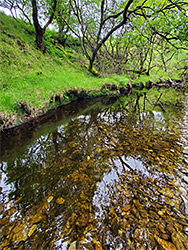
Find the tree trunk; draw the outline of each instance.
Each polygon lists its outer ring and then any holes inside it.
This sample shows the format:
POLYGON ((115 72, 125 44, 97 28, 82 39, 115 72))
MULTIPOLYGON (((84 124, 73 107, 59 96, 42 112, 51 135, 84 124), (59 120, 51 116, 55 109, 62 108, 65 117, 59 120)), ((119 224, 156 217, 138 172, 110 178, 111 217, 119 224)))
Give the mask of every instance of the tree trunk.
POLYGON ((51 16, 50 16, 48 21, 45 25, 44 28, 42 28, 39 22, 38 17, 38 13, 37 4, 36 0, 31 0, 33 12, 32 12, 34 27, 35 25, 36 37, 36 43, 39 49, 44 53, 44 35, 46 28, 50 25, 53 20, 57 4, 57 0, 54 0, 53 3, 52 8, 52 12, 51 16))
POLYGON ((38 11, 37 7, 36 0, 31 0, 32 2, 33 14, 32 12, 34 25, 35 26, 36 36, 36 41, 37 47, 41 50, 39 51, 44 52, 44 37, 45 29, 43 29, 40 25, 39 21, 38 20, 38 11))
MULTIPOLYGON (((89 59, 89 65, 88 69, 91 73, 92 72, 93 66, 95 59, 95 58, 97 54, 98 53, 94 53, 93 51, 92 57, 93 58, 89 59)), ((97 49, 97 51, 98 51, 98 50, 97 49)))
POLYGON ((36 28, 36 42, 37 46, 43 54, 44 51, 44 36, 45 30, 43 28, 39 27, 38 28, 37 30, 36 28))

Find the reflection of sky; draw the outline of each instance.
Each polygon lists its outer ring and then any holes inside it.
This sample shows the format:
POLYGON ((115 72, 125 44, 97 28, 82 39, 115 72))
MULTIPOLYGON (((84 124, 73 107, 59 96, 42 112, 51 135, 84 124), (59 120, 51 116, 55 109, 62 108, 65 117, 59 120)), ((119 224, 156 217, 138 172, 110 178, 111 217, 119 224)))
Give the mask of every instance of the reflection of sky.
MULTIPOLYGON (((102 215, 103 208, 102 210, 101 204, 106 205, 104 206, 109 206, 109 201, 111 194, 112 189, 115 188, 114 185, 115 181, 119 182, 119 178, 118 175, 123 175, 124 171, 128 172, 132 172, 125 164, 123 168, 121 163, 119 159, 114 159, 114 162, 116 166, 116 170, 112 165, 111 163, 111 168, 110 172, 104 174, 103 178, 97 185, 97 189, 95 192, 93 199, 93 205, 97 207, 98 211, 95 215, 102 215)), ((131 167, 133 171, 136 171, 139 176, 143 176, 143 178, 148 178, 160 179, 161 177, 159 172, 155 171, 152 173, 149 172, 149 167, 147 167, 139 160, 132 157, 122 157, 122 160, 131 167)), ((132 173, 129 174, 132 175, 132 173)))
POLYGON ((59 250, 62 249, 63 250, 64 249, 68 249, 68 241, 65 241, 64 243, 64 239, 61 239, 55 242, 54 243, 56 247, 58 247, 59 250))
POLYGON ((57 130, 59 134, 60 133, 64 132, 64 125, 60 125, 62 126, 59 126, 57 130))
MULTIPOLYGON (((97 205, 102 203, 103 204, 108 205, 110 191, 109 190, 109 185, 112 186, 113 186, 114 181, 119 179, 116 170, 112 167, 111 166, 111 171, 109 173, 105 173, 103 178, 101 182, 97 184, 97 191, 96 189, 95 194, 93 200, 94 203, 97 207, 97 205), (102 201, 101 199, 102 197, 102 201)), ((124 168, 120 169, 119 167, 118 171, 120 175, 123 169, 124 168)))
MULTIPOLYGON (((0 187, 1 191, 0 196, 0 201, 7 202, 8 200, 8 194, 13 191, 15 190, 13 183, 9 184, 7 184, 7 179, 8 179, 6 174, 2 171, 0 169, 0 187)), ((1 168, 3 163, 3 170, 4 169, 8 168, 7 167, 7 163, 4 162, 2 163, 0 163, 1 168)))
POLYGON ((152 111, 152 112, 154 116, 155 121, 160 123, 161 124, 165 124, 165 120, 162 112, 160 112, 152 111))
POLYGON ((119 121, 120 117, 121 119, 122 113, 123 112, 114 112, 108 113, 104 112, 100 114, 98 114, 98 119, 100 116, 100 118, 109 124, 113 124, 118 121, 119 121))
POLYGON ((163 124, 165 124, 165 120, 162 112, 152 111, 148 112, 146 112, 140 113, 140 116, 143 120, 145 117, 149 118, 147 117, 152 117, 151 112, 153 115, 153 120, 158 123, 163 124))
MULTIPOLYGON (((29 169, 30 165, 26 162, 28 162, 27 156, 29 155, 33 156, 31 158, 33 162, 40 162, 40 163, 43 167, 45 164, 46 159, 47 155, 47 146, 46 142, 48 141, 48 142, 52 140, 48 138, 48 135, 45 136, 42 136, 36 140, 36 141, 33 145, 28 148, 28 153, 27 151, 25 156, 26 156, 25 164, 29 169)), ((24 165, 23 159, 22 162, 24 165)))
MULTIPOLYGON (((159 179, 160 177, 159 173, 155 171, 154 170, 152 174, 150 171, 149 172, 150 168, 149 166, 146 167, 143 163, 143 162, 139 160, 132 157, 127 157, 125 160, 126 163, 134 170, 138 173, 146 177, 154 178, 159 179)), ((128 171, 128 168, 127 169, 128 171)))

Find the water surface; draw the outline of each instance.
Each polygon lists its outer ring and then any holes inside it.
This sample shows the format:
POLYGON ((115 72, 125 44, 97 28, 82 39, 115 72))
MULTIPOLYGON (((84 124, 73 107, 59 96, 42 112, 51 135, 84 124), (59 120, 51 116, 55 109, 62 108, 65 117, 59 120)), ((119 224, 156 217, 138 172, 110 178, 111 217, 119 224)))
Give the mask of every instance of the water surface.
POLYGON ((45 130, 36 130, 35 136, 31 138, 25 134, 21 141, 7 142, 7 145, 13 145, 9 148, 3 143, 2 156, 0 175, 0 249, 113 249, 175 249, 182 250, 188 248, 187 233, 187 220, 185 210, 187 183, 181 179, 179 173, 188 168, 183 162, 183 150, 180 143, 179 123, 183 118, 182 94, 174 90, 153 90, 146 93, 142 92, 121 98, 111 105, 103 100, 83 111, 64 118, 53 125, 46 124, 45 130))

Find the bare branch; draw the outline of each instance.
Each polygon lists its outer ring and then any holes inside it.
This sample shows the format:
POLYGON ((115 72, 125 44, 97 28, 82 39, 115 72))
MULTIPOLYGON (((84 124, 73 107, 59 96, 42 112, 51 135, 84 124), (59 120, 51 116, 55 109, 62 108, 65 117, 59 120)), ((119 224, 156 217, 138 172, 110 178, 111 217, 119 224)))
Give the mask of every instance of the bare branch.
POLYGON ((50 17, 48 21, 44 27, 43 29, 45 30, 52 22, 54 17, 57 4, 57 0, 53 0, 52 8, 52 12, 50 17))
POLYGON ((80 39, 80 37, 73 29, 66 20, 66 18, 65 20, 62 16, 62 19, 68 27, 73 33, 74 34, 80 39))
POLYGON ((108 16, 105 20, 104 18, 102 25, 104 25, 106 21, 112 18, 115 19, 119 17, 120 15, 124 13, 124 10, 122 10, 122 11, 116 14, 108 16))

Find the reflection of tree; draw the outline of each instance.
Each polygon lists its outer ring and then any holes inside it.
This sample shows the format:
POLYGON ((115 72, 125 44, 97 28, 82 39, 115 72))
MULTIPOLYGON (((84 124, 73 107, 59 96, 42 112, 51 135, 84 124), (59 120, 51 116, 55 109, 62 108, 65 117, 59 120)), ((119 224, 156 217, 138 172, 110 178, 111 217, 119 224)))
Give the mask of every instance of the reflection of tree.
POLYGON ((9 210, 8 204, 2 204, 3 217, 0 221, 2 228, 1 247, 24 247, 21 249, 53 249, 64 242, 76 242, 77 249, 83 249, 83 245, 88 249, 118 249, 147 249, 168 244, 177 247, 177 240, 181 236, 180 243, 185 245, 185 236, 183 232, 183 227, 186 223, 185 219, 181 213, 178 194, 173 180, 175 176, 174 169, 177 164, 181 164, 181 149, 177 142, 178 136, 174 132, 176 128, 174 122, 178 121, 178 108, 171 110, 169 106, 165 106, 160 93, 155 98, 140 94, 136 99, 130 98, 124 106, 123 100, 118 103, 118 108, 111 107, 105 110, 94 110, 88 115, 78 117, 72 120, 64 126, 57 128, 53 133, 39 138, 22 156, 8 163, 7 174, 9 184, 14 182, 14 189, 9 195, 9 199, 16 201, 9 210), (151 106, 157 102, 161 100, 164 109, 169 109, 173 117, 163 115, 156 110, 163 118, 157 120, 151 106), (145 170, 140 171, 132 166, 127 160, 129 156, 142 163, 145 170), (115 176, 113 180, 110 176, 115 176))
POLYGON ((174 209, 178 209, 178 197, 173 195, 173 188, 166 187, 165 182, 158 183, 157 179, 148 178, 144 176, 128 170, 128 171, 121 173, 120 177, 108 186, 110 196, 108 197, 110 202, 106 205, 99 202, 104 199, 98 195, 98 206, 102 212, 97 219, 100 233, 100 242, 106 243, 106 245, 110 245, 112 249, 116 249, 120 246, 120 249, 152 249, 157 246, 154 236, 156 233, 156 237, 162 238, 170 242, 171 234, 178 235, 182 230, 182 225, 186 222, 178 217, 174 209))

